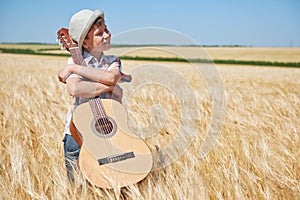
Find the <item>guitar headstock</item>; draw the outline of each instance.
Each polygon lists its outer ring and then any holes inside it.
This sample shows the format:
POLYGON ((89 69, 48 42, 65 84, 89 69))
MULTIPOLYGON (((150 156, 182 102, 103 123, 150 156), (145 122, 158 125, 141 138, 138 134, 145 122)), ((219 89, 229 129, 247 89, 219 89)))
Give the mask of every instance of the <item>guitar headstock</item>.
POLYGON ((58 42, 61 47, 61 49, 65 49, 69 51, 70 51, 70 47, 71 48, 77 47, 77 44, 71 39, 69 35, 68 30, 67 28, 61 28, 57 33, 58 38, 58 42))

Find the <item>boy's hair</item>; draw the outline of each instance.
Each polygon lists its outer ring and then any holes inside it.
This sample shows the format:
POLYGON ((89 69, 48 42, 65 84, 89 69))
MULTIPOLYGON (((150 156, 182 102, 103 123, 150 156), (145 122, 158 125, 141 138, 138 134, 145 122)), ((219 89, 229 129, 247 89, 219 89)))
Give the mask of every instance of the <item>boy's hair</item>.
POLYGON ((102 17, 98 17, 95 21, 92 26, 97 25, 101 26, 104 22, 104 19, 102 17))
MULTIPOLYGON (((90 29, 95 26, 100 26, 104 23, 104 19, 100 17, 98 17, 92 25, 90 29)), ((85 38, 85 39, 89 39, 88 34, 87 34, 85 38)))

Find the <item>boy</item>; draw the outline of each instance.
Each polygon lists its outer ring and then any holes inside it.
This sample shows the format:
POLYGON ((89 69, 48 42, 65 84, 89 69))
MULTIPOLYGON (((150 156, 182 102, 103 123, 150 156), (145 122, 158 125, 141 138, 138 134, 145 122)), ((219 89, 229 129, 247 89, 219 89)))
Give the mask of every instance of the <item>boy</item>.
POLYGON ((102 98, 113 98, 121 103, 122 93, 122 89, 117 84, 119 80, 123 77, 126 81, 130 81, 131 77, 127 75, 122 74, 121 69, 121 63, 119 59, 114 56, 104 56, 103 51, 110 49, 110 43, 111 35, 106 26, 104 19, 104 13, 98 10, 94 11, 88 10, 83 10, 74 14, 70 20, 69 29, 69 35, 77 44, 82 53, 85 63, 89 66, 82 66, 74 64, 73 59, 69 57, 68 64, 59 73, 58 77, 61 82, 66 83, 67 89, 70 95, 73 96, 74 103, 69 110, 67 115, 65 128, 64 132, 65 136, 63 140, 64 144, 65 161, 68 179, 72 182, 74 181, 73 173, 80 151, 80 147, 73 138, 69 130, 73 110, 79 105, 86 102, 91 98, 99 96, 102 98))

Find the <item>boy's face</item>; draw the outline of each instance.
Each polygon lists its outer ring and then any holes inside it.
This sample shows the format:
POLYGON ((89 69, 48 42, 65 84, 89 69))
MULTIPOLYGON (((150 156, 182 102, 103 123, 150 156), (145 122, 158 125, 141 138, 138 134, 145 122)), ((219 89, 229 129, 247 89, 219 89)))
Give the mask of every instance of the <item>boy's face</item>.
POLYGON ((111 35, 106 26, 105 22, 104 22, 100 24, 96 24, 92 26, 87 35, 87 36, 83 42, 83 47, 89 52, 97 53, 101 53, 106 50, 109 50, 110 48, 110 41, 111 35))

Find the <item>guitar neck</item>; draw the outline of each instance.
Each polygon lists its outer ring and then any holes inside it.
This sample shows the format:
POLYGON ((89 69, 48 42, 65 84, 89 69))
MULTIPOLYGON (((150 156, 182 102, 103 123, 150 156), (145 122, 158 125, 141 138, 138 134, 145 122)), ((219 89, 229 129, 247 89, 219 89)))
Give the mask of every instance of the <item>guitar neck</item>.
POLYGON ((83 66, 87 66, 87 65, 84 60, 80 51, 78 47, 74 47, 69 49, 72 56, 73 60, 75 63, 75 64, 83 66))

